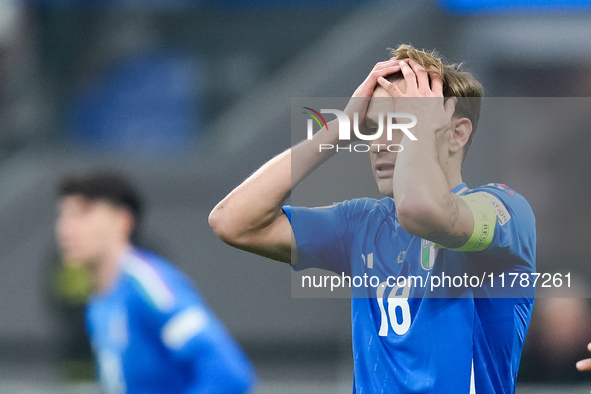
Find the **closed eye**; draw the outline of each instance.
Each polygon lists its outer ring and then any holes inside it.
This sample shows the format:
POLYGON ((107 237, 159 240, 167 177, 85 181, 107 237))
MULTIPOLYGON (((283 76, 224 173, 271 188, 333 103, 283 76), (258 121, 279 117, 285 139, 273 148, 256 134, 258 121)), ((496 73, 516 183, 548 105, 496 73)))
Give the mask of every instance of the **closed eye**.
POLYGON ((373 135, 377 133, 378 128, 377 124, 373 121, 367 118, 366 118, 363 124, 361 132, 365 135, 373 135))

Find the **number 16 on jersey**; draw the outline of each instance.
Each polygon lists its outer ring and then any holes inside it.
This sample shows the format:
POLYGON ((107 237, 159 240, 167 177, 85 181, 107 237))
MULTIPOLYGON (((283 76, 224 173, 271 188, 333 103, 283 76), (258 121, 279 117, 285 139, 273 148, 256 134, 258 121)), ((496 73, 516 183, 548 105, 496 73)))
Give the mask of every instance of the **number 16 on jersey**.
POLYGON ((403 335, 409 330, 411 323, 411 319, 410 306, 408 300, 410 293, 411 287, 410 283, 403 287, 396 285, 390 291, 387 298, 387 309, 386 309, 384 296, 388 288, 386 282, 381 282, 378 287, 376 294, 376 298, 381 314, 381 319, 379 335, 384 337, 388 335, 390 325, 396 335, 403 335))

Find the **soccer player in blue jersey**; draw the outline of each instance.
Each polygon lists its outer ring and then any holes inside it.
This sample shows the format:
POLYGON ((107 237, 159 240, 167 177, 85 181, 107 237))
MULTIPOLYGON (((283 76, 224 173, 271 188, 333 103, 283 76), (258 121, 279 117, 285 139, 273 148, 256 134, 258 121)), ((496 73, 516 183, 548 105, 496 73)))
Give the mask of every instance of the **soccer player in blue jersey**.
MULTIPOLYGON (((353 290, 352 310, 354 370, 353 392, 361 393, 513 393, 523 344, 533 305, 533 292, 528 278, 535 269, 535 220, 530 206, 522 196, 507 186, 494 183, 471 189, 462 181, 461 166, 478 122, 482 87, 473 77, 456 66, 444 64, 437 55, 403 45, 394 51, 390 60, 378 63, 355 92, 344 111, 353 121, 355 111, 365 126, 364 133, 376 133, 369 155, 377 187, 387 197, 380 200, 361 198, 317 208, 283 206, 291 189, 337 152, 319 146, 346 146, 350 141, 339 140, 339 124, 334 120, 313 136, 269 161, 223 199, 211 212, 209 221, 215 233, 230 245, 290 264, 294 270, 321 268, 351 277, 376 276, 381 283, 353 290), (410 135, 400 132, 388 140, 385 132, 379 137, 380 116, 393 111, 414 114, 418 120, 410 135), (447 282, 434 290, 418 282, 446 278, 477 277, 481 282, 458 288, 447 282), (520 281, 512 291, 498 279, 518 274, 520 281), (394 143, 402 145, 403 151, 393 152, 379 148, 394 143), (416 282, 389 282, 390 277, 411 278, 416 282)), ((329 178, 325 182, 327 189, 332 186, 329 178)), ((350 134, 355 131, 352 120, 350 134)))
POLYGON ((123 177, 107 173, 93 173, 64 179, 59 189, 59 214, 56 225, 57 240, 65 260, 82 264, 87 268, 95 290, 87 306, 87 328, 96 358, 100 382, 105 393, 111 394, 128 393, 167 393, 244 393, 253 388, 256 378, 249 360, 221 323, 206 305, 197 291, 186 276, 163 258, 131 245, 132 234, 137 234, 141 211, 140 201, 137 193, 123 177))

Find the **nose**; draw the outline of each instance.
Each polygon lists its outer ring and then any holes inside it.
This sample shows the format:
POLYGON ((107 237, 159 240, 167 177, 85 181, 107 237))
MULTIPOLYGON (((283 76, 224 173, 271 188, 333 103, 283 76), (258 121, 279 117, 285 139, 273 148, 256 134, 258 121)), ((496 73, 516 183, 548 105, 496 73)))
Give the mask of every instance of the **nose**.
POLYGON ((372 143, 370 146, 370 155, 374 156, 379 155, 388 155, 388 157, 393 157, 394 161, 398 153, 402 151, 402 146, 399 144, 393 143, 395 144, 389 143, 372 143))
POLYGON ((376 144, 387 144, 391 141, 388 140, 388 136, 389 134, 386 129, 385 127, 378 133, 376 133, 375 138, 372 142, 376 144))
POLYGON ((387 150, 387 146, 393 142, 389 140, 388 141, 387 134, 384 130, 384 132, 376 138, 370 142, 370 152, 373 153, 378 153, 383 152, 387 150))
POLYGON ((380 143, 376 140, 375 141, 371 141, 370 148, 370 154, 377 154, 384 151, 384 144, 380 143))

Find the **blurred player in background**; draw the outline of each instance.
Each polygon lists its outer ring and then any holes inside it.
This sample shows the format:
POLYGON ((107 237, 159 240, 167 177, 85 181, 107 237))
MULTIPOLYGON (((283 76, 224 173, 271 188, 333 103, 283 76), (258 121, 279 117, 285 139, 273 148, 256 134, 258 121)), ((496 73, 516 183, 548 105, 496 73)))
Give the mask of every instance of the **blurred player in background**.
MULTIPOLYGON (((339 140, 339 122, 332 121, 313 137, 272 159, 236 188, 214 208, 209 219, 214 232, 230 245, 280 261, 291 263, 293 269, 320 268, 351 277, 378 276, 380 286, 353 289, 352 308, 354 373, 353 392, 363 393, 514 393, 521 353, 533 306, 533 294, 526 279, 524 291, 508 292, 498 283, 484 283, 480 290, 468 287, 447 297, 448 289, 437 294, 428 294, 425 287, 387 283, 387 277, 478 275, 535 272, 535 219, 530 206, 522 196, 505 185, 491 184, 471 189, 462 181, 461 166, 479 119, 482 87, 472 76, 453 65, 445 65, 437 55, 404 45, 393 51, 392 60, 378 63, 355 92, 345 111, 352 121, 356 112, 364 134, 377 134, 370 151, 371 166, 380 192, 389 197, 379 200, 363 198, 341 202, 329 207, 314 208, 283 206, 292 189, 310 173, 336 153, 336 149, 322 150, 319 146, 346 146, 350 141, 339 140), (378 127, 387 124, 383 117, 388 112, 414 113, 419 122, 411 129, 416 141, 401 131, 388 141, 386 133, 379 136, 378 127), (387 151, 383 147, 395 143, 404 146, 400 153, 387 151)), ((324 183, 328 189, 336 180, 327 179, 324 183)))
POLYGON ((87 327, 97 362, 100 382, 106 393, 243 393, 254 387, 256 377, 249 360, 221 323, 207 307, 187 277, 163 258, 133 246, 131 240, 137 233, 141 217, 141 204, 137 193, 126 180, 114 174, 103 172, 65 178, 59 188, 59 214, 56 226, 57 240, 65 260, 80 262, 88 271, 95 291, 87 306, 87 327))

